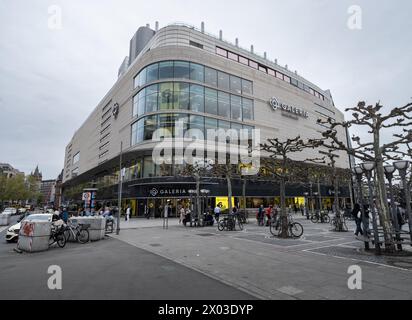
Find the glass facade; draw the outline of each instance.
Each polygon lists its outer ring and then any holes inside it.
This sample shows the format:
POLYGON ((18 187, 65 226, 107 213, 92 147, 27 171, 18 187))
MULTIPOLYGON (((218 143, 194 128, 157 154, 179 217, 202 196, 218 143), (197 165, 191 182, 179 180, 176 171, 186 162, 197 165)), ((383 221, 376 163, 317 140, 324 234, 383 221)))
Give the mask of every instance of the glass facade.
POLYGON ((190 84, 185 82, 164 82, 147 86, 137 93, 133 98, 133 117, 139 117, 147 113, 164 110, 188 110, 216 115, 239 121, 246 120, 253 120, 253 100, 236 95, 194 84, 190 84))
POLYGON ((176 124, 179 120, 183 120, 183 136, 188 129, 198 129, 206 134, 208 129, 214 129, 221 128, 226 130, 231 128, 234 129, 248 129, 250 132, 254 127, 228 121, 218 120, 213 118, 196 115, 190 115, 182 113, 161 113, 161 114, 145 116, 132 124, 131 140, 133 145, 152 139, 154 131, 159 128, 163 128, 165 133, 169 136, 176 136, 175 128, 176 124))

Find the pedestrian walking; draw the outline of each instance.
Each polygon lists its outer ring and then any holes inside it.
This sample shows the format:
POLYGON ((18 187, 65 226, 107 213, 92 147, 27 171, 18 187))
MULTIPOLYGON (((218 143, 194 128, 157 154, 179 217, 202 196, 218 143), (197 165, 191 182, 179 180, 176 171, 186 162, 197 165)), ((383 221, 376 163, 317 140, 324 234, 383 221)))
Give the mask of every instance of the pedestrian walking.
POLYGON ((266 226, 270 226, 269 225, 272 215, 273 208, 271 204, 266 210, 266 226))
POLYGON ((131 212, 131 209, 129 205, 126 210, 126 217, 125 215, 126 221, 129 221, 131 212))
POLYGON ((264 224, 263 225, 264 213, 264 208, 263 204, 261 205, 260 206, 258 212, 258 224, 259 226, 263 226, 264 224))
POLYGON ((179 216, 179 224, 183 223, 183 221, 185 218, 185 210, 184 206, 180 206, 182 207, 179 209, 180 218, 179 216))
POLYGON ((221 210, 220 206, 218 205, 220 204, 217 204, 214 210, 215 218, 217 223, 219 222, 219 218, 221 210))
POLYGON ((355 221, 356 225, 355 237, 356 236, 358 236, 359 232, 362 236, 363 234, 363 232, 361 227, 362 217, 361 209, 359 204, 357 202, 354 206, 354 208, 351 213, 355 221))

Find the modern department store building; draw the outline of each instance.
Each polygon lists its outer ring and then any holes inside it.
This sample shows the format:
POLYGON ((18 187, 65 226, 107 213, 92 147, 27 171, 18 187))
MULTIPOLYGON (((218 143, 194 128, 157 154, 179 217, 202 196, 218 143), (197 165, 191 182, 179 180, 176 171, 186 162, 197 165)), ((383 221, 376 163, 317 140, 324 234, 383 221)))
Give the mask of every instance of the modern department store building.
MULTIPOLYGON (((268 138, 278 137, 282 139, 293 138, 299 134, 302 138, 317 138, 325 128, 317 123, 317 119, 330 117, 339 121, 343 120, 343 115, 334 105, 330 91, 322 89, 287 68, 254 53, 253 48, 246 50, 227 42, 222 39, 222 33, 217 37, 205 33, 203 25, 200 31, 190 26, 173 24, 154 31, 148 26, 139 28, 131 40, 129 56, 125 58, 120 68, 117 81, 79 129, 75 133, 66 147, 63 186, 66 191, 63 200, 70 200, 67 190, 77 190, 75 198, 81 202, 82 186, 97 187, 96 202, 117 204, 120 148, 122 143, 122 164, 124 173, 122 198, 124 202, 130 205, 134 216, 142 216, 146 207, 155 211, 169 199, 174 211, 180 203, 187 203, 190 198, 190 190, 196 188, 193 177, 179 176, 180 165, 155 165, 152 160, 152 152, 155 143, 151 141, 153 133, 157 128, 164 128, 173 134, 176 121, 185 120, 185 129, 197 128, 203 131, 212 128, 259 129, 262 143, 268 138), (286 111, 280 104, 289 106, 286 111)), ((257 182, 252 179, 246 185, 247 207, 257 207, 261 204, 267 205, 278 201, 279 189, 278 184, 257 182)), ((218 202, 227 203, 227 186, 224 179, 202 179, 201 188, 210 190, 208 199, 211 206, 218 202)), ((302 204, 307 187, 287 185, 288 203, 302 204)), ((293 160, 302 160, 319 156, 316 150, 309 149, 293 156, 293 160)), ((236 180, 232 182, 235 204, 241 202, 242 182, 236 180)), ((331 186, 320 187, 324 206, 332 202, 331 186)), ((335 164, 341 168, 349 168, 349 158, 342 153, 335 164)), ((349 188, 342 188, 339 193, 342 200, 349 197, 349 188)), ((347 133, 342 130, 339 134, 341 139, 347 141, 347 133)), ((314 184, 312 192, 319 191, 314 184)))

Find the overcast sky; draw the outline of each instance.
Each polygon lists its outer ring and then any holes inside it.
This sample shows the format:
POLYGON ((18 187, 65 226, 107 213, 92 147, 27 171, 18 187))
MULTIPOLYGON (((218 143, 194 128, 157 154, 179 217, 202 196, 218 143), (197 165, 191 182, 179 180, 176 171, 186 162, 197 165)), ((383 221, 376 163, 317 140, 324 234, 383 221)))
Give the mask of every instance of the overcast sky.
POLYGON ((341 0, 331 1, 327 0, 249 1, 240 0, 174 1, 170 0, 138 1, 72 0, 68 1, 0 0, 0 161, 9 163, 19 170, 30 173, 38 163, 44 178, 56 178, 63 167, 65 147, 75 131, 80 126, 117 79, 117 71, 124 57, 128 55, 129 41, 139 26, 159 21, 161 27, 174 22, 184 22, 197 26, 204 20, 208 32, 216 34, 222 29, 224 38, 233 41, 238 36, 241 46, 248 47, 253 44, 256 52, 267 52, 269 59, 277 58, 279 63, 288 66, 323 89, 331 89, 336 106, 340 109, 356 105, 360 99, 374 104, 378 100, 389 107, 407 104, 412 98, 412 1, 341 0), (57 4, 62 10, 62 29, 56 30, 48 28, 48 7, 57 4), (362 10, 362 30, 351 30, 347 25, 350 15, 347 9, 352 5, 359 5, 362 10))

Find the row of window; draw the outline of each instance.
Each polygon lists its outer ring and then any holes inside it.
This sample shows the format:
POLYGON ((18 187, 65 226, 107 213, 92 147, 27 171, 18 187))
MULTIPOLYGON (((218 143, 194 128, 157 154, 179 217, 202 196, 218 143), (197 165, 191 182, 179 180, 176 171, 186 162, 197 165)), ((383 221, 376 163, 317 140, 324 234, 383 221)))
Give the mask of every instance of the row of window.
POLYGON ((185 79, 198 81, 217 88, 239 94, 244 94, 253 95, 253 84, 251 81, 210 68, 203 65, 186 61, 162 61, 164 62, 155 63, 148 66, 141 70, 138 75, 134 79, 134 88, 141 87, 154 81, 165 79, 185 79))
POLYGON ((131 146, 147 140, 151 140, 156 129, 161 128, 167 131, 170 135, 174 137, 176 132, 176 125, 179 120, 183 122, 182 134, 184 135, 187 130, 196 128, 202 131, 206 139, 207 137, 207 130, 221 128, 226 130, 231 129, 239 130, 244 129, 248 129, 250 133, 253 127, 239 124, 227 121, 219 120, 212 118, 194 115, 190 115, 182 113, 167 113, 163 114, 160 114, 143 117, 136 122, 132 124, 131 142, 131 146))
POLYGON ((222 48, 216 47, 216 53, 221 56, 240 63, 251 67, 258 70, 266 73, 270 75, 293 85, 322 100, 326 100, 325 99, 324 95, 311 88, 305 84, 278 71, 265 66, 254 61, 232 52, 222 48))
POLYGON ((239 121, 248 120, 254 120, 254 115, 253 100, 202 86, 183 82, 166 82, 151 85, 146 87, 133 97, 133 116, 140 116, 143 114, 160 110, 168 110, 172 109, 179 110, 189 110, 216 115, 239 121))

